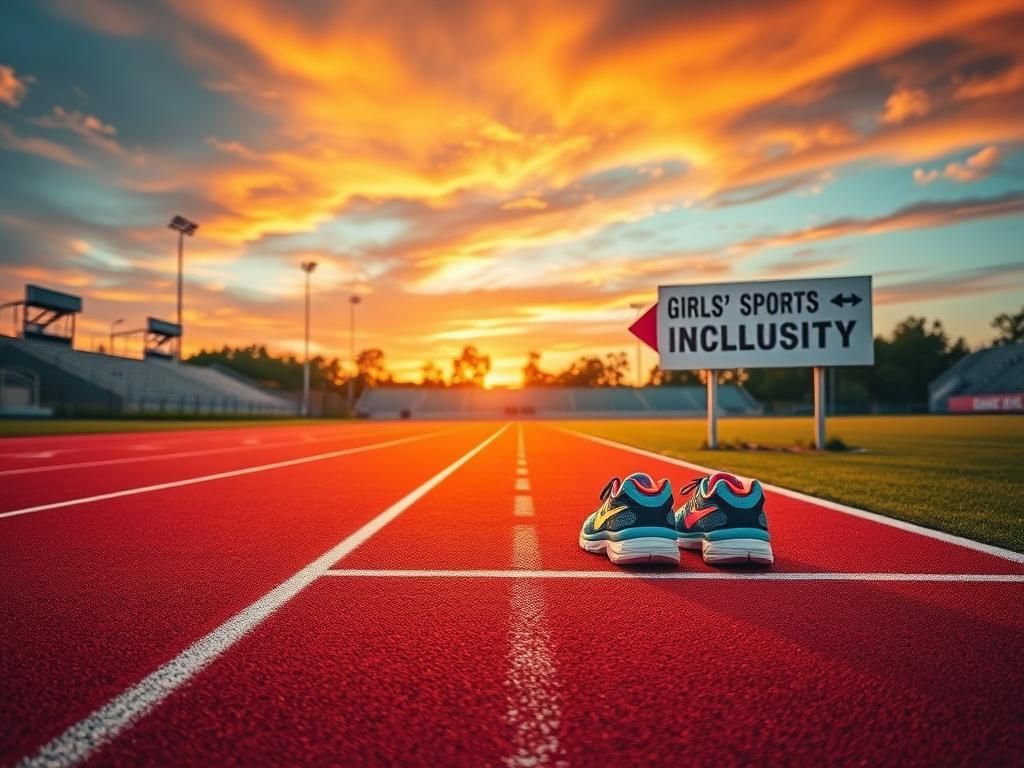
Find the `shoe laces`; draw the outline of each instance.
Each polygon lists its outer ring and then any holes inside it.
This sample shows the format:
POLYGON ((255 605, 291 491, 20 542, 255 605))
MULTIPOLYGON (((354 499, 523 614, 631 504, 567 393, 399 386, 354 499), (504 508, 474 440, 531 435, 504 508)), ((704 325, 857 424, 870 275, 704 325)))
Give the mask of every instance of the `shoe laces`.
POLYGON ((600 498, 602 501, 607 500, 608 497, 617 494, 618 490, 621 485, 621 480, 617 477, 613 477, 603 488, 600 494, 600 498))
POLYGON ((708 476, 702 476, 694 479, 678 489, 681 494, 686 494, 696 490, 700 487, 704 480, 708 479, 708 476))

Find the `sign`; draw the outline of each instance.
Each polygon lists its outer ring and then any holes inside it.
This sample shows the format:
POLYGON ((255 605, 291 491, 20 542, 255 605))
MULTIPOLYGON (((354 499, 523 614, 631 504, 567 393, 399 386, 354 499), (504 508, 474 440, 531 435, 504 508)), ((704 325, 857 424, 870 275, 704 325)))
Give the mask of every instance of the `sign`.
POLYGON ((949 397, 948 403, 948 412, 953 413, 1017 412, 1024 411, 1024 392, 1014 394, 966 395, 949 397))
POLYGON ((629 329, 660 353, 659 366, 665 370, 681 370, 774 367, 870 365, 874 363, 871 276, 692 285, 659 287, 659 301, 629 329))

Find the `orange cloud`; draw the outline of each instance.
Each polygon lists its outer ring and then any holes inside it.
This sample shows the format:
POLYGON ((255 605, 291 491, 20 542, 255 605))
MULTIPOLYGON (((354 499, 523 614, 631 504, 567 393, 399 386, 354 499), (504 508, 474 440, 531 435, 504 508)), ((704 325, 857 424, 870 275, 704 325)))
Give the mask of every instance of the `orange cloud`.
POLYGON ((965 162, 951 162, 941 171, 937 169, 925 170, 921 168, 914 169, 913 178, 916 183, 925 185, 942 178, 963 183, 976 181, 985 178, 999 168, 1002 155, 996 146, 989 146, 968 157, 965 162))
POLYGON ((31 78, 19 78, 12 67, 0 64, 0 103, 12 108, 17 108, 21 103, 27 93, 27 83, 31 82, 31 78))
POLYGON ((888 124, 898 124, 915 117, 924 117, 931 109, 931 100, 923 90, 917 89, 901 89, 892 93, 886 101, 884 112, 880 117, 881 122, 888 124))

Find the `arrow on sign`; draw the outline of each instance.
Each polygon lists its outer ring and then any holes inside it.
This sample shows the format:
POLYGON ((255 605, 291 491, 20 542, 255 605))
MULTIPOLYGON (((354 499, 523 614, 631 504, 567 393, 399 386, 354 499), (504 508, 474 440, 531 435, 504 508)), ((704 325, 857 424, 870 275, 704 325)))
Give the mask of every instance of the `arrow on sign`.
POLYGON ((844 296, 841 292, 831 299, 831 303, 832 303, 841 308, 848 303, 852 306, 856 306, 863 300, 858 295, 851 293, 849 297, 844 296))
POLYGON ((654 350, 658 352, 657 327, 657 312, 658 304, 656 303, 642 315, 630 326, 629 331, 654 350))

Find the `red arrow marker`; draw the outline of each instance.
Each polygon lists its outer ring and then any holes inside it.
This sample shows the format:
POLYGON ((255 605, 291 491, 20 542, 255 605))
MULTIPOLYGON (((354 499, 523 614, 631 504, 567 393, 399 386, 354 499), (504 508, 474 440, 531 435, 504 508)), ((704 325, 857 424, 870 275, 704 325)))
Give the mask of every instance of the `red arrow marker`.
POLYGON ((643 342, 656 351, 658 351, 657 328, 657 303, 656 303, 642 315, 630 326, 629 331, 643 342))

